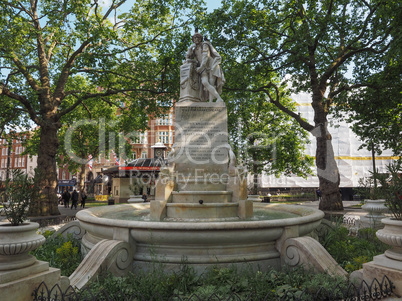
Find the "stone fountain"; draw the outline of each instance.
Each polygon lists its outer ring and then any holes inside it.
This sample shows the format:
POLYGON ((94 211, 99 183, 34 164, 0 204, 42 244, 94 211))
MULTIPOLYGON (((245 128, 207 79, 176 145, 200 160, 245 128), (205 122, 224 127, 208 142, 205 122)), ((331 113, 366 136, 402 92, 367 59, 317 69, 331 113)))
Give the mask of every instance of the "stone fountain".
POLYGON ((181 67, 180 100, 176 105, 175 138, 174 148, 168 157, 169 165, 162 169, 157 180, 155 201, 145 204, 127 204, 93 208, 78 212, 77 217, 80 225, 85 231, 82 241, 82 249, 87 255, 82 264, 70 278, 72 284, 81 287, 99 270, 106 268, 118 275, 140 268, 145 269, 154 261, 162 262, 167 269, 176 269, 184 262, 200 272, 210 266, 246 265, 263 270, 274 268, 279 269, 285 264, 292 266, 307 263, 320 271, 345 275, 343 271, 316 240, 306 236, 320 225, 324 213, 316 209, 299 206, 257 203, 247 200, 247 186, 244 168, 236 166, 236 160, 228 142, 227 109, 220 96, 224 78, 220 63, 221 58, 211 44, 196 33, 193 37, 194 44, 188 50, 185 61, 181 67))

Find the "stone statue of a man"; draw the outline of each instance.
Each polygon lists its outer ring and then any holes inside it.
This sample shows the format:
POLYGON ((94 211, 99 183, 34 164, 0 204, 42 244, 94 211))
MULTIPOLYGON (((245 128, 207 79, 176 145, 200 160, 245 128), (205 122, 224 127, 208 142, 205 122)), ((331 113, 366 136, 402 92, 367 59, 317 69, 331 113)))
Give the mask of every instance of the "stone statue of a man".
POLYGON ((222 92, 222 87, 225 81, 224 75, 221 66, 221 57, 212 45, 207 39, 204 40, 202 35, 196 31, 192 38, 193 43, 189 48, 186 55, 186 62, 182 67, 182 71, 186 70, 181 76, 181 85, 183 90, 188 81, 190 84, 190 89, 197 90, 199 101, 208 101, 212 102, 215 98, 218 101, 223 101, 220 95, 222 92))

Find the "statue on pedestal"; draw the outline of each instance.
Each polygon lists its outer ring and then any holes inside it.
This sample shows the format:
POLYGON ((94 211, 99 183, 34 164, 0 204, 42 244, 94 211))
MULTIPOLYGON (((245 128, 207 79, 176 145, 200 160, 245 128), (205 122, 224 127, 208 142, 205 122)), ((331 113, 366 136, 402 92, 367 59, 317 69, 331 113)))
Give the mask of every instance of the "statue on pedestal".
POLYGON ((192 38, 193 43, 189 48, 186 55, 186 62, 180 67, 181 71, 180 74, 181 78, 180 87, 181 85, 180 101, 190 100, 193 101, 207 101, 211 102, 215 99, 219 102, 223 101, 220 96, 225 79, 221 66, 221 57, 209 41, 196 31, 192 38))

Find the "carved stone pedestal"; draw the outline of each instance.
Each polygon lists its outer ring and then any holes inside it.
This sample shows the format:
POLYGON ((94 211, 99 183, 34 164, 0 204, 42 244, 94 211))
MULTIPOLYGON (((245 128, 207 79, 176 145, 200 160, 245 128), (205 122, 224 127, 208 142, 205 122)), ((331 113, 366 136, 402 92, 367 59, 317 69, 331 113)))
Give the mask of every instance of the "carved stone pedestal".
POLYGON ((13 301, 17 300, 21 301, 32 300, 32 293, 42 282, 46 282, 46 286, 51 287, 57 284, 61 287, 67 288, 69 284, 68 278, 61 277, 60 269, 50 268, 48 262, 39 261, 33 256, 28 253, 43 244, 45 240, 43 236, 35 233, 39 226, 37 223, 28 223, 17 226, 12 226, 8 223, 0 223, 0 299, 3 301, 13 301))

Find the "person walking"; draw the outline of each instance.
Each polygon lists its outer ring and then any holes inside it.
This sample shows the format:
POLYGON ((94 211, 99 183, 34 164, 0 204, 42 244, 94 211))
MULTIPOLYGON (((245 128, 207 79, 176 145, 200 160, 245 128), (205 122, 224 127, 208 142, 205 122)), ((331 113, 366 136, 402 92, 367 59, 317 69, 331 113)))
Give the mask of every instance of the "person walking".
POLYGON ((81 192, 80 198, 81 196, 81 203, 80 207, 83 208, 85 208, 85 204, 87 197, 87 196, 84 190, 81 192))
POLYGON ((316 191, 317 199, 319 201, 321 201, 322 195, 322 193, 320 189, 318 187, 316 191))
POLYGON ((79 196, 78 192, 77 192, 75 188, 74 190, 71 197, 72 202, 71 209, 72 210, 74 206, 76 210, 77 208, 79 196))
POLYGON ((62 196, 64 207, 67 208, 69 207, 69 203, 71 196, 69 192, 68 193, 68 188, 66 188, 63 193, 62 196))
POLYGON ((142 197, 142 199, 145 201, 143 202, 147 202, 147 194, 144 193, 142 197))

